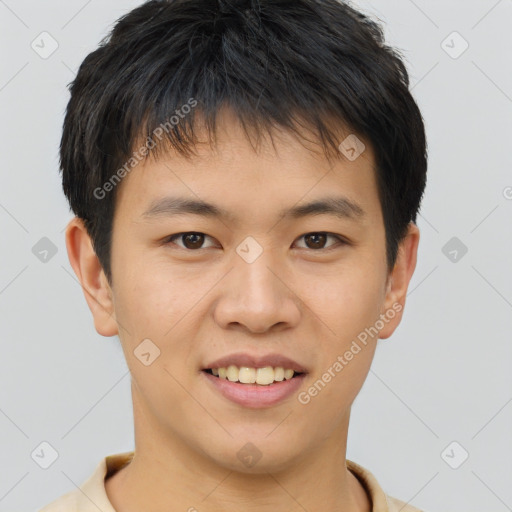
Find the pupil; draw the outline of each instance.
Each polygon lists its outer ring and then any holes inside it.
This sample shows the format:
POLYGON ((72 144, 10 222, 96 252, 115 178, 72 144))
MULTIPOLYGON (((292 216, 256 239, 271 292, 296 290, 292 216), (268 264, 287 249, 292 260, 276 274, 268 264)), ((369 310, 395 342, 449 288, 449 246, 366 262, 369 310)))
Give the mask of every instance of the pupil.
POLYGON ((185 245, 188 248, 197 248, 201 246, 203 242, 204 236, 200 234, 196 233, 190 233, 182 237, 185 239, 185 245), (192 247, 188 246, 191 245, 186 242, 192 237, 192 240, 194 240, 194 237, 196 237, 195 243, 194 241, 192 241, 192 247))
POLYGON ((313 248, 319 248, 318 245, 320 245, 320 248, 324 245, 326 237, 326 235, 322 233, 314 233, 316 234, 312 234, 306 235, 306 241, 313 239, 314 240, 313 244, 316 246, 313 248), (318 238, 320 238, 320 244, 318 244, 318 238))

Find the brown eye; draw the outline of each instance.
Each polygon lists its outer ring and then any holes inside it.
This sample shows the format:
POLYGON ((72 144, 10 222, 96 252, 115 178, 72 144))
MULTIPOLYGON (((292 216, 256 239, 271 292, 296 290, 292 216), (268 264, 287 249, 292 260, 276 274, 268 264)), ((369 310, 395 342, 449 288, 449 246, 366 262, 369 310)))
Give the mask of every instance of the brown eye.
POLYGON ((199 233, 190 233, 188 234, 182 235, 182 240, 184 241, 184 245, 188 248, 191 249, 196 249, 201 247, 204 241, 204 235, 203 235, 199 233))
POLYGON ((182 241, 183 245, 177 244, 181 248, 193 250, 201 249, 207 235, 203 233, 197 232, 187 232, 185 233, 179 233, 171 236, 166 239, 164 243, 170 243, 177 239, 182 241))
POLYGON ((327 237, 325 233, 312 233, 314 234, 309 234, 305 235, 306 244, 307 246, 310 242, 313 246, 308 248, 317 249, 322 249, 327 239, 327 237))
POLYGON ((299 237, 304 239, 306 244, 306 248, 314 250, 328 250, 337 246, 346 244, 345 240, 344 240, 339 236, 332 234, 324 232, 311 232, 313 233, 308 233, 299 237), (326 242, 330 237, 338 241, 338 244, 332 244, 326 248, 325 246, 326 242))

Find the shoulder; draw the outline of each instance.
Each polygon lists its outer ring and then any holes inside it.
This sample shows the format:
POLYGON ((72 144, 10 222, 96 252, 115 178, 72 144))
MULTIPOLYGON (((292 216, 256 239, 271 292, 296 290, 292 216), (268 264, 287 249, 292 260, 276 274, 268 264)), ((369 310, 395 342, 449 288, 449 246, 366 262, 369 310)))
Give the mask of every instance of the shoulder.
POLYGON ((134 455, 134 451, 108 455, 100 460, 93 472, 79 487, 70 491, 48 504, 37 512, 115 512, 106 492, 105 485, 105 478, 112 475, 125 465, 129 463, 134 455))
POLYGON ((396 498, 386 495, 386 499, 388 504, 388 511, 391 512, 426 512, 396 498))
POLYGON ((403 501, 386 494, 373 474, 369 470, 353 461, 346 459, 347 468, 359 479, 371 500, 373 512, 426 512, 411 505, 403 501))
POLYGON ((42 508, 37 512, 74 512, 78 510, 75 491, 72 491, 65 494, 48 504, 42 508))

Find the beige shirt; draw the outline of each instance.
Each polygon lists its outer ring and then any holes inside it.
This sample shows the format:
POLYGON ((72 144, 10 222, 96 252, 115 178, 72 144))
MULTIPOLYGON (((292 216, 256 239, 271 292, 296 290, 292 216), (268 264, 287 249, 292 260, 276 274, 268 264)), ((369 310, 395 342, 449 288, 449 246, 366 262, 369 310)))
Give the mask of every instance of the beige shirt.
MULTIPOLYGON (((105 478, 111 476, 117 471, 130 462, 134 451, 109 455, 102 459, 92 474, 80 487, 67 493, 44 507, 38 512, 116 512, 109 500, 105 488, 105 478)), ((366 491, 372 503, 372 512, 422 512, 422 511, 395 498, 389 496, 384 493, 374 476, 367 470, 361 466, 347 459, 347 468, 359 479, 366 491)))

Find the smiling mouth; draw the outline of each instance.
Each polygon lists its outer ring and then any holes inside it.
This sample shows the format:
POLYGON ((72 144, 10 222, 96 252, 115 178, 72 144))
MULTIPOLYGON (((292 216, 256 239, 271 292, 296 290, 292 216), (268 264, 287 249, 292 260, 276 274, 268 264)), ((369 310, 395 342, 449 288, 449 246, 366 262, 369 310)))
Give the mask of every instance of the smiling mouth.
POLYGON ((263 386, 267 386, 275 383, 293 379, 304 374, 304 373, 281 367, 271 367, 269 366, 260 368, 240 367, 231 365, 227 367, 204 369, 203 371, 218 378, 243 384, 255 384, 263 386))

